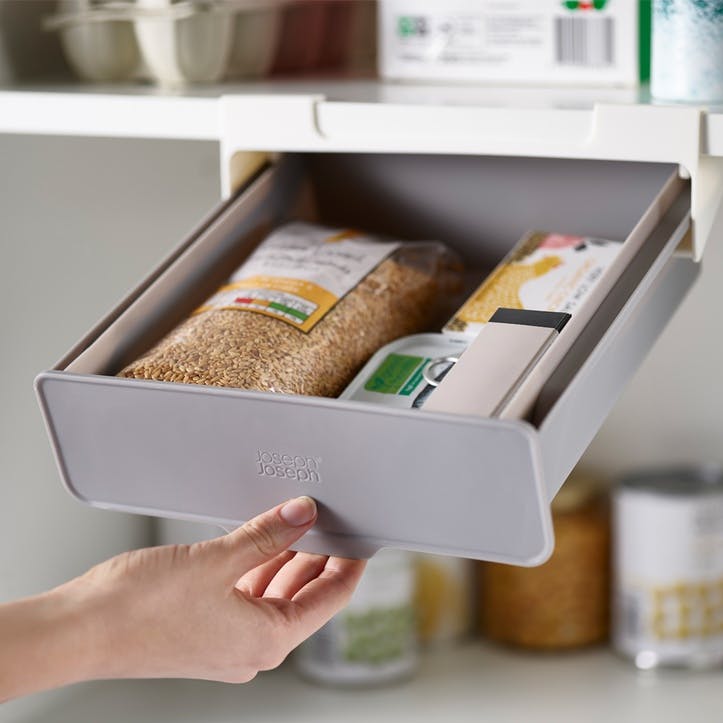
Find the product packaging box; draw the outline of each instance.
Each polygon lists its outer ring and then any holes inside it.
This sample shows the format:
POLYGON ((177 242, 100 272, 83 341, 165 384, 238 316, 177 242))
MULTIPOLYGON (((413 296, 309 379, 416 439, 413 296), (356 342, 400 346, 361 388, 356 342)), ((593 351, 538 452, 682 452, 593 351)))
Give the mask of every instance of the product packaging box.
POLYGON ((379 12, 379 70, 382 77, 393 80, 452 81, 531 85, 574 85, 632 87, 649 77, 650 33, 650 0, 381 0, 379 12))

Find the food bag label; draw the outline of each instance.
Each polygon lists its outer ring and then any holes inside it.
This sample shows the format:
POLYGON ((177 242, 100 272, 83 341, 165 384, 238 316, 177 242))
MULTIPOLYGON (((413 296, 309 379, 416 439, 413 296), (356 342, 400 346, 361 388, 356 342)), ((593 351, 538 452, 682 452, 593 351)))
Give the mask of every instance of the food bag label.
POLYGON ((293 223, 280 228, 268 237, 233 275, 228 283, 209 299, 196 313, 221 309, 229 309, 259 313, 284 321, 304 332, 308 332, 348 293, 401 245, 397 242, 385 242, 353 230, 328 229, 303 223, 293 223))
POLYGON ((468 299, 443 329, 445 334, 473 339, 499 307, 569 313, 573 315, 590 294, 601 277, 617 256, 623 245, 621 242, 553 233, 533 232, 526 236, 468 299))

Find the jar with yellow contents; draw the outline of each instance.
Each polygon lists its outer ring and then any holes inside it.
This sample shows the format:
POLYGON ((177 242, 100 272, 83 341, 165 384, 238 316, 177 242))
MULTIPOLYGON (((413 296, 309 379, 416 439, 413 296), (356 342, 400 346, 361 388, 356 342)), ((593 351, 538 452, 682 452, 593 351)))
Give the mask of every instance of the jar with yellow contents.
POLYGON ((416 575, 415 606, 419 639, 422 645, 435 648, 461 642, 470 635, 473 624, 474 578, 474 562, 466 559, 432 554, 418 554, 415 561, 416 575))
POLYGON ((547 562, 537 568, 526 568, 482 562, 480 570, 480 622, 483 633, 493 640, 518 647, 544 650, 567 649, 599 643, 607 638, 609 630, 609 562, 610 536, 607 497, 592 479, 574 473, 560 491, 551 505, 555 535, 555 550, 547 562))

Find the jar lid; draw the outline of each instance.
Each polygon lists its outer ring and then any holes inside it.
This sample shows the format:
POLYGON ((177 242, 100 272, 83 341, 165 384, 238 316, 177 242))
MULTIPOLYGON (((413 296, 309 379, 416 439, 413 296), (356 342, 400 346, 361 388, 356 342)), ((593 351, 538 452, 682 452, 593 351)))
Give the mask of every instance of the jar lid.
POLYGON ((646 470, 628 475, 621 480, 620 485, 622 489, 649 492, 666 495, 687 496, 693 496, 714 493, 723 491, 723 469, 716 465, 701 465, 699 466, 683 466, 646 470))

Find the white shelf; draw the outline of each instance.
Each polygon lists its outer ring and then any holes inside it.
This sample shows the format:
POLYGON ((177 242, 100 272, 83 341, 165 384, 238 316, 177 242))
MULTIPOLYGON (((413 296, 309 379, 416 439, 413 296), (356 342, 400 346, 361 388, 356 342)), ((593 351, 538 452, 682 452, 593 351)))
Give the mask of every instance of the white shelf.
MULTIPOLYGON (((646 90, 591 88, 517 88, 450 85, 397 84, 371 80, 306 81, 266 82, 193 87, 176 91, 140 85, 49 84, 0 86, 0 133, 53 134, 87 136, 221 140, 219 117, 222 98, 239 97, 258 101, 260 97, 293 96, 310 99, 319 107, 327 123, 339 122, 342 108, 381 119, 394 107, 404 107, 420 121, 427 114, 439 137, 467 120, 468 133, 484 134, 485 128, 476 122, 481 118, 497 121, 520 139, 536 134, 533 119, 542 117, 559 123, 567 131, 573 131, 568 143, 588 136, 597 106, 616 106, 648 116, 667 107, 652 104, 646 90)), ((703 126, 703 152, 713 156, 723 156, 723 110, 723 106, 708 109, 703 126)), ((419 136, 420 126, 416 123, 403 129, 419 136)), ((674 106, 678 111, 688 112, 697 110, 689 106, 674 106)), ((656 136, 665 129, 650 126, 656 136)))
POLYGON ((163 93, 152 88, 115 86, 60 85, 52 86, 0 88, 0 133, 85 136, 92 137, 206 140, 216 141, 220 140, 218 96, 206 96, 163 93))
POLYGON ((696 672, 675 670, 640 673, 605 649, 554 655, 521 653, 473 643, 460 648, 425 655, 420 673, 412 681, 380 689, 344 690, 323 688, 301 681, 288 663, 279 671, 262 674, 249 685, 234 686, 192 681, 139 681, 87 683, 55 703, 48 698, 48 708, 33 717, 13 717, 12 703, 6 709, 5 723, 30 723, 50 720, 54 723, 152 721, 156 723, 235 723, 239 721, 308 723, 429 722, 434 721, 516 723, 523 721, 554 721, 558 723, 680 723, 709 723, 720 718, 722 700, 720 671, 696 672))
POLYGON ((643 91, 633 90, 406 85, 372 81, 274 82, 211 86, 169 93, 152 87, 73 85, 14 87, 0 90, 0 132, 94 136, 210 140, 219 142, 223 193, 228 196, 241 175, 233 171, 235 155, 249 151, 311 151, 408 152, 497 155, 675 163, 686 169, 692 183, 693 249, 698 258, 712 230, 723 196, 723 108, 654 105, 643 91))

